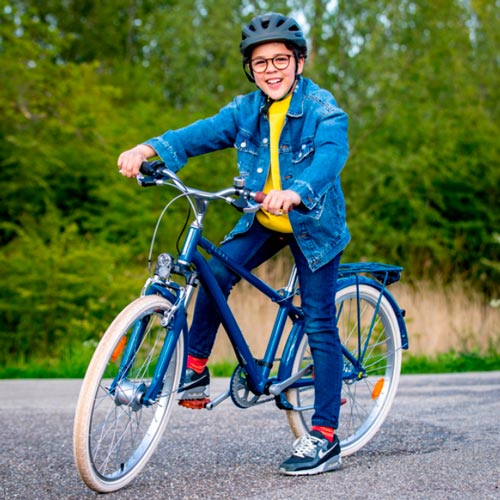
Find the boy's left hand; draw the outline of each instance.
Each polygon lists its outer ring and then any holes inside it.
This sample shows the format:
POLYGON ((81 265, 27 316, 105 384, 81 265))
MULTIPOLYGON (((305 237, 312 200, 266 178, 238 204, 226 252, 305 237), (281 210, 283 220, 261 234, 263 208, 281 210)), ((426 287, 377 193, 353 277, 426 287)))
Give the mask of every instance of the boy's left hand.
POLYGON ((279 215, 288 214, 293 208, 301 203, 301 198, 299 194, 292 190, 271 190, 266 196, 262 204, 262 208, 273 215, 279 215))

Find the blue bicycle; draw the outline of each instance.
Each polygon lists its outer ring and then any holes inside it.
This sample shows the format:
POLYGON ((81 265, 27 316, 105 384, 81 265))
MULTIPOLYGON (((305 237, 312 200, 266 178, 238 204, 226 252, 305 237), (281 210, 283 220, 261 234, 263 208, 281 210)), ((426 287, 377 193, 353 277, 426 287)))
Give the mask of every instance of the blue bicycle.
MULTIPOLYGON (((194 217, 176 257, 164 252, 158 255, 153 275, 147 280, 140 297, 124 308, 110 325, 96 348, 81 387, 74 423, 74 455, 79 474, 88 486, 97 492, 111 492, 124 487, 134 479, 148 461, 163 434, 183 380, 187 354, 188 307, 201 280, 213 300, 238 360, 226 392, 214 398, 206 407, 209 411, 229 397, 241 409, 272 401, 286 412, 291 429, 296 438, 309 431, 314 399, 314 369, 304 329, 303 312, 293 299, 300 294, 296 270, 292 269, 287 285, 280 289, 275 289, 228 257, 215 245, 203 236, 203 225, 209 203, 222 200, 241 211, 257 211, 264 195, 245 189, 243 178, 235 178, 233 186, 217 192, 208 192, 189 188, 161 162, 144 163, 137 181, 143 186, 169 186, 180 192, 167 204, 162 214, 179 198, 187 199, 194 217), (204 253, 218 259, 278 306, 277 314, 262 360, 254 357, 236 320, 208 265, 204 253)), ((342 402, 338 433, 344 457, 354 453, 371 439, 385 420, 396 394, 400 375, 402 350, 409 347, 403 312, 386 287, 399 280, 402 268, 378 263, 356 263, 340 265, 337 296, 337 320, 344 358, 342 402)))

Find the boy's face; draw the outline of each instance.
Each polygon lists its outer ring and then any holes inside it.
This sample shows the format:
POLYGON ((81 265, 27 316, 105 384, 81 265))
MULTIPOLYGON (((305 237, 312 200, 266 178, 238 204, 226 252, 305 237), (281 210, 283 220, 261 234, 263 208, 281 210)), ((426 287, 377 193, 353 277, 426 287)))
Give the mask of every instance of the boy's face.
POLYGON ((299 58, 297 69, 296 62, 292 51, 286 47, 285 43, 277 42, 271 42, 257 46, 253 51, 250 65, 253 70, 253 75, 256 85, 268 96, 273 100, 277 100, 281 99, 287 95, 291 89, 295 81, 295 74, 301 74, 304 63, 304 58, 299 58), (284 67, 289 59, 289 64, 283 69, 277 69, 271 60, 273 57, 278 67, 284 67), (263 71, 262 70, 267 64, 267 68, 263 71), (284 56, 277 58, 275 56, 284 56))

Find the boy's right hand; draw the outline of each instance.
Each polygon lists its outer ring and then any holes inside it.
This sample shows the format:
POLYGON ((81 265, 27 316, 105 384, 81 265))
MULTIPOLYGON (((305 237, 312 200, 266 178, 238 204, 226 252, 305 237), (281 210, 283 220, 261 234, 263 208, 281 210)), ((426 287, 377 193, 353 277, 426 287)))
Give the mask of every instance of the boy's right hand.
POLYGON ((117 165, 120 173, 128 178, 136 177, 139 171, 141 164, 149 158, 156 156, 156 152, 151 147, 144 144, 140 144, 129 150, 122 152, 118 158, 117 165))

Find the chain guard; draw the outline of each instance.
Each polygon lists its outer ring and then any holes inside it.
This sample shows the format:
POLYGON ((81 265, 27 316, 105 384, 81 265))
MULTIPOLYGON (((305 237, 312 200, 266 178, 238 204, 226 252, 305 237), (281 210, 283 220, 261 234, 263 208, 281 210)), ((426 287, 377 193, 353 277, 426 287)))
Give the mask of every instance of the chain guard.
POLYGON ((253 393, 249 388, 247 382, 247 375, 241 366, 237 366, 233 373, 230 383, 230 393, 233 403, 240 408, 247 408, 274 400, 273 396, 269 396, 263 395, 259 396, 253 393))

